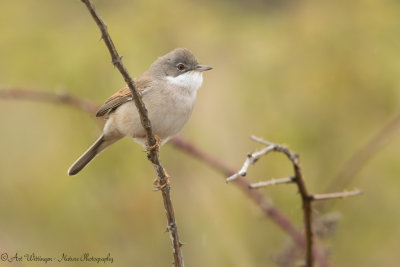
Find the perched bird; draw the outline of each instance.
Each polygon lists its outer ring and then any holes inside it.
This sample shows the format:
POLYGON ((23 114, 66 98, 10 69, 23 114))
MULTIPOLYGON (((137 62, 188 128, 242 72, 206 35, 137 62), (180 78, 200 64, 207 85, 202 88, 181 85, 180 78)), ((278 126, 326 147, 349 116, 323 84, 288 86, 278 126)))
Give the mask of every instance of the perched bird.
MULTIPOLYGON (((159 58, 150 66, 149 70, 145 72, 135 80, 136 85, 141 94, 146 107, 148 111, 148 115, 152 125, 153 132, 161 144, 165 143, 170 138, 179 132, 187 122, 191 115, 196 99, 197 91, 202 84, 203 79, 202 75, 203 71, 211 70, 211 67, 199 64, 193 53, 187 49, 179 48, 159 58)), ((109 146, 125 136, 129 136, 142 145, 146 147, 146 133, 141 124, 139 114, 133 100, 132 94, 129 88, 125 87, 110 97, 98 111, 96 115, 98 117, 106 116, 106 122, 102 134, 94 143, 68 170, 68 175, 75 175, 85 167, 92 159, 109 146)))

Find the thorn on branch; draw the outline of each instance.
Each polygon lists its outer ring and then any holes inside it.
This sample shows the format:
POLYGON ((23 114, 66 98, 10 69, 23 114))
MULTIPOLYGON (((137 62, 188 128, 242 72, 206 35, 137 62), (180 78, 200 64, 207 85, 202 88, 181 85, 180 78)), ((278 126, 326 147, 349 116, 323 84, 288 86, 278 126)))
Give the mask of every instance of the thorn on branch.
MULTIPOLYGON (((174 231, 175 231, 177 227, 176 228, 176 223, 175 222, 171 222, 168 226, 168 230, 169 232, 174 231)), ((179 242, 180 244, 180 241, 179 242)))
POLYGON ((112 64, 115 66, 119 65, 120 63, 121 65, 122 56, 117 56, 116 58, 112 58, 112 64))

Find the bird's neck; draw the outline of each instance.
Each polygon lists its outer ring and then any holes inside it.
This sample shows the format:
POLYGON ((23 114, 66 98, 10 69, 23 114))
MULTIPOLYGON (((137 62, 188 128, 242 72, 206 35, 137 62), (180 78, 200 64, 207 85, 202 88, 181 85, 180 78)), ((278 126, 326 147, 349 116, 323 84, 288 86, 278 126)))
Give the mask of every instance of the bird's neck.
POLYGON ((175 77, 169 76, 165 78, 170 85, 176 86, 190 94, 195 94, 200 87, 201 87, 203 81, 202 72, 190 71, 185 73, 184 73, 175 77))

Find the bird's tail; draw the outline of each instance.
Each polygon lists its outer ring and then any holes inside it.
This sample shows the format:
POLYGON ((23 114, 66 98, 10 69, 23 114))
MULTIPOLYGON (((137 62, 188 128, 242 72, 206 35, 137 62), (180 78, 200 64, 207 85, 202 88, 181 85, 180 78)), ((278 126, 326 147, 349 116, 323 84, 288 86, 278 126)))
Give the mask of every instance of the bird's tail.
POLYGON ((110 145, 120 139, 116 138, 111 140, 106 140, 105 136, 101 135, 87 151, 72 164, 68 171, 68 175, 72 176, 78 173, 96 156, 110 145))

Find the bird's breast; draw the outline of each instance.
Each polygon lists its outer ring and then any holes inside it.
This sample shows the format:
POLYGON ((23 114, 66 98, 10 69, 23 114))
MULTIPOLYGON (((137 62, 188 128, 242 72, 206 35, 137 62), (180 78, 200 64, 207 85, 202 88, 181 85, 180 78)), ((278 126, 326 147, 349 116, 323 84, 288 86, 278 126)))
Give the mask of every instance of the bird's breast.
POLYGON ((149 115, 153 126, 154 132, 162 138, 165 138, 174 135, 180 131, 187 122, 193 110, 197 94, 197 90, 191 90, 188 88, 169 83, 166 83, 165 85, 159 88, 157 94, 155 89, 153 97, 149 94, 147 101, 145 100, 146 105, 148 106, 149 115))

